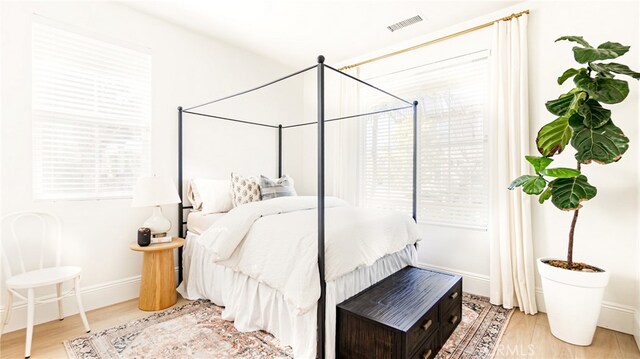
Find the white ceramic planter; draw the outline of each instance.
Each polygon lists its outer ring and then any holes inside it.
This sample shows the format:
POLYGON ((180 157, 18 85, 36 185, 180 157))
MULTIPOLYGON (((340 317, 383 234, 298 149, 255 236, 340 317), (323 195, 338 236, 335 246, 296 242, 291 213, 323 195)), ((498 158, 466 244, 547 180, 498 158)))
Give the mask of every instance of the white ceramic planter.
POLYGON ((610 275, 608 271, 600 272, 582 272, 572 271, 551 266, 542 262, 553 258, 538 258, 537 263, 539 272, 541 276, 546 308, 551 331, 553 335, 559 339, 572 344, 586 346, 591 344, 599 317, 604 290, 608 283, 610 275))

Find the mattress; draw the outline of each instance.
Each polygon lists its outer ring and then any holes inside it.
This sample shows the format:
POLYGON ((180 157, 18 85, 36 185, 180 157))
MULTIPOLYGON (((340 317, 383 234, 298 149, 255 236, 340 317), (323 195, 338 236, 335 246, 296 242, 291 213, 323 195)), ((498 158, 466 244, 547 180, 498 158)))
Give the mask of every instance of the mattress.
MULTIPOLYGON (((234 326, 242 332, 265 330, 271 333, 279 340, 281 345, 292 346, 295 358, 315 358, 316 350, 317 306, 311 310, 301 314, 294 306, 289 303, 279 291, 244 274, 222 265, 214 263, 207 250, 199 245, 197 233, 188 232, 183 253, 183 281, 178 288, 179 293, 185 298, 192 300, 201 299, 209 299, 215 304, 224 307, 221 318, 234 322, 234 326)), ((325 351, 327 358, 333 358, 335 354, 336 314, 336 305, 381 280, 407 266, 416 264, 417 254, 415 245, 408 245, 403 249, 379 259, 370 266, 359 268, 327 283, 326 322, 326 336, 325 351)))
POLYGON ((195 234, 201 234, 218 220, 223 217, 226 213, 203 214, 201 211, 191 211, 187 217, 187 230, 195 234))

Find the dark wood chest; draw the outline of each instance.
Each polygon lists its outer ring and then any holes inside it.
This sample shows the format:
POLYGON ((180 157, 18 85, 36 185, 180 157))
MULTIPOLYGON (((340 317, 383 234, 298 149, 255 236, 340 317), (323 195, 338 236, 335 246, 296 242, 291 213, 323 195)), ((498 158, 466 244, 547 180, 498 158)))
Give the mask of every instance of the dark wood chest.
POLYGON ((406 267, 353 297, 337 305, 337 338, 336 353, 338 358, 417 358, 426 359, 434 357, 460 322, 462 314, 462 280, 460 276, 436 272, 414 267, 406 267))

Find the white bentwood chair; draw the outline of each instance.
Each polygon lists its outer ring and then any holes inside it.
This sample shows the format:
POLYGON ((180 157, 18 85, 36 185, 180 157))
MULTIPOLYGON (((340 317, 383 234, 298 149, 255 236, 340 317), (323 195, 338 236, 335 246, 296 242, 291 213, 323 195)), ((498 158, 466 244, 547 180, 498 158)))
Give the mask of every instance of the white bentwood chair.
POLYGON ((2 218, 2 231, 7 223, 10 236, 0 236, 0 252, 2 256, 3 272, 8 293, 5 317, 1 321, 0 334, 10 319, 14 296, 27 301, 27 318, 25 358, 30 357, 33 332, 35 303, 41 303, 58 302, 59 320, 64 320, 62 299, 70 296, 75 295, 80 316, 84 325, 85 331, 89 334, 90 328, 81 301, 79 285, 82 269, 76 266, 61 266, 61 253, 62 231, 60 219, 50 213, 30 211, 22 211, 8 214, 2 218), (56 285, 56 295, 51 299, 51 295, 35 298, 35 288, 56 285), (63 294, 62 285, 68 281, 73 282, 72 288, 63 294), (30 225, 18 231, 18 225, 22 223, 30 225), (25 247, 28 247, 28 256, 24 256, 25 252, 25 247), (16 274, 11 273, 13 268, 17 268, 16 274), (26 290, 26 297, 19 292, 26 290))

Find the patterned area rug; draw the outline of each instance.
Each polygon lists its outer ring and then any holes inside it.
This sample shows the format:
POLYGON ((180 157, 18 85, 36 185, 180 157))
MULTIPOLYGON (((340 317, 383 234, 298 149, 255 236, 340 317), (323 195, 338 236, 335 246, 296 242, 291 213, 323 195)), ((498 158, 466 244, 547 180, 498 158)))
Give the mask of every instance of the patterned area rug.
POLYGON ((231 322, 221 319, 222 308, 214 305, 208 301, 200 300, 176 307, 118 326, 90 335, 77 338, 64 342, 69 358, 79 359, 108 358, 278 358, 293 358, 290 347, 283 348, 273 336, 263 331, 244 333, 237 331, 231 322))
POLYGON ((440 359, 455 359, 459 358, 470 359, 492 358, 514 310, 515 309, 506 309, 500 306, 496 306, 489 303, 489 298, 463 293, 462 316, 461 322, 435 358, 440 359))
MULTIPOLYGON (((77 359, 136 358, 292 358, 291 347, 281 347, 273 336, 263 331, 244 333, 238 332, 232 323, 221 319, 222 308, 216 306, 207 301, 195 301, 173 308, 118 326, 93 334, 77 338, 64 342, 69 358, 77 359)), ((491 358, 513 311, 491 305, 487 298, 464 293, 462 321, 438 355, 438 359, 473 358, 491 358)))

